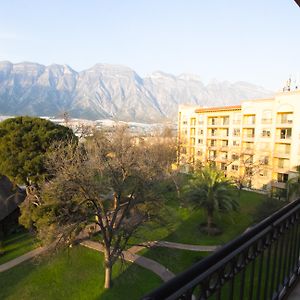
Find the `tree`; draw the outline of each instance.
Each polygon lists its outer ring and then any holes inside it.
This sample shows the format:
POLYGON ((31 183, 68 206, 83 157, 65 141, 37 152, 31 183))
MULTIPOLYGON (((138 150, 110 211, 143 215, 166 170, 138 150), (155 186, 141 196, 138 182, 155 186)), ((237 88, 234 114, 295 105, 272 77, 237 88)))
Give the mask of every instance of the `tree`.
POLYGON ((207 231, 208 233, 212 232, 213 219, 215 212, 228 212, 233 210, 237 210, 238 206, 238 202, 234 198, 234 188, 231 182, 226 178, 224 176, 223 172, 215 168, 207 166, 199 170, 194 173, 188 184, 185 188, 186 192, 186 198, 193 203, 196 208, 201 208, 205 210, 207 214, 207 231))
POLYGON ((161 203, 154 192, 156 184, 164 178, 166 164, 160 159, 160 155, 163 150, 157 151, 157 145, 145 142, 140 143, 131 135, 126 127, 119 127, 110 132, 96 132, 86 140, 85 144, 78 147, 69 146, 65 147, 56 146, 49 157, 47 165, 49 173, 53 175, 52 179, 45 182, 35 194, 34 198, 29 199, 21 207, 22 215, 21 220, 23 224, 28 226, 28 221, 31 217, 39 236, 45 243, 57 246, 67 246, 87 231, 89 226, 97 227, 96 233, 103 248, 105 269, 105 288, 111 288, 111 280, 112 268, 117 259, 122 256, 122 252, 126 247, 130 238, 141 225, 153 218, 161 207, 161 203), (30 203, 35 202, 34 209, 30 203))
POLYGON ((0 172, 10 178, 15 183, 28 185, 31 183, 36 184, 45 176, 44 157, 50 146, 54 141, 73 139, 75 142, 76 138, 71 129, 55 124, 48 120, 32 117, 17 117, 8 119, 0 123, 0 172))
POLYGON ((236 173, 232 178, 234 182, 239 190, 240 191, 244 187, 246 187, 251 188, 252 186, 253 178, 258 174, 264 170, 268 165, 268 158, 267 156, 260 159, 254 160, 254 154, 249 154, 246 152, 242 152, 240 153, 236 153, 232 155, 233 159, 229 160, 226 166, 226 168, 230 167, 232 165, 236 162, 238 162, 239 166, 238 164, 239 169, 236 173))
POLYGON ((294 199, 295 197, 299 197, 300 193, 300 166, 297 166, 296 169, 297 173, 291 178, 288 180, 287 185, 287 197, 289 201, 295 200, 294 199))
POLYGON ((255 209, 253 213, 253 217, 255 222, 259 222, 268 217, 275 212, 287 204, 287 202, 276 198, 267 197, 263 199, 255 209))

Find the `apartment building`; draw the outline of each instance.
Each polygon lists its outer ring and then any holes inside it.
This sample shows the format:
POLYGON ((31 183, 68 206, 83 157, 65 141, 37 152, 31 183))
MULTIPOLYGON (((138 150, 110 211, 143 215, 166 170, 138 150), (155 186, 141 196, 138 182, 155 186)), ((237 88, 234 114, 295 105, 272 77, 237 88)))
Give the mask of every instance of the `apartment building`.
POLYGON ((266 190, 275 189, 285 189, 287 180, 296 174, 296 166, 300 165, 300 90, 277 93, 273 98, 242 101, 241 105, 220 107, 208 107, 180 106, 178 117, 178 139, 180 144, 179 159, 183 169, 188 170, 194 167, 196 163, 209 163, 218 167, 224 171, 226 175, 241 180, 243 184, 253 188, 266 190))

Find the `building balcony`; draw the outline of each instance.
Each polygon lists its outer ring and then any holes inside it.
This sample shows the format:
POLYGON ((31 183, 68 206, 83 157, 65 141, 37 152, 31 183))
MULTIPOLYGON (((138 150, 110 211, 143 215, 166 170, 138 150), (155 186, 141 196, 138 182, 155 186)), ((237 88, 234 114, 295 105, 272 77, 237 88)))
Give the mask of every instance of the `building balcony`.
POLYGON ((246 141, 253 141, 255 137, 255 135, 243 135, 243 140, 246 141))
POLYGON ((242 151, 243 153, 248 154, 253 154, 254 152, 254 148, 246 147, 248 148, 243 148, 242 151))
POLYGON ((254 128, 255 127, 255 123, 243 123, 243 128, 254 128))
POLYGON ((216 145, 207 145, 207 148, 210 150, 218 150, 219 147, 216 145))
POLYGON ((276 138, 275 142, 278 143, 285 143, 290 144, 292 141, 291 137, 288 137, 276 136, 276 138))
POLYGON ((277 123, 276 124, 276 128, 290 128, 294 125, 293 124, 292 122, 279 122, 277 123))
POLYGON ((228 163, 228 158, 226 157, 219 157, 215 160, 218 162, 224 163, 228 163))
POLYGON ((300 198, 284 207, 259 223, 255 225, 236 238, 217 250, 209 256, 198 262, 188 269, 167 282, 152 292, 142 298, 142 300, 150 300, 167 299, 171 300, 180 299, 190 300, 195 299, 218 299, 222 300, 233 299, 261 299, 265 300, 278 299, 300 299, 290 294, 299 281, 300 275, 300 262, 299 258, 300 244, 299 228, 300 224, 300 198))
POLYGON ((274 157, 281 158, 290 158, 290 154, 289 152, 279 151, 275 151, 273 155, 274 157))
POLYGON ((286 182, 276 181, 278 180, 272 180, 271 185, 273 187, 279 188, 281 189, 285 189, 286 187, 286 182))
POLYGON ((223 145, 225 146, 221 145, 220 150, 223 151, 228 151, 229 150, 229 146, 227 145, 223 145))
POLYGON ((279 173, 288 173, 290 169, 288 166, 275 166, 273 169, 274 172, 279 173))

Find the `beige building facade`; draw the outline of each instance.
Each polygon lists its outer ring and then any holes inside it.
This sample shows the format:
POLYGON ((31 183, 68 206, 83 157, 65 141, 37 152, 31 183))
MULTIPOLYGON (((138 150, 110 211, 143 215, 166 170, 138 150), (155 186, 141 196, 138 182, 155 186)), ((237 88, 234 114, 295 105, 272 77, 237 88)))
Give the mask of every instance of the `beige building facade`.
POLYGON ((182 169, 187 171, 199 163, 204 164, 210 163, 223 170, 227 176, 231 177, 245 186, 262 190, 275 190, 280 191, 286 188, 286 182, 296 174, 296 166, 300 165, 300 91, 288 91, 276 94, 273 98, 242 101, 241 105, 220 107, 209 107, 179 106, 178 122, 179 160, 182 169))

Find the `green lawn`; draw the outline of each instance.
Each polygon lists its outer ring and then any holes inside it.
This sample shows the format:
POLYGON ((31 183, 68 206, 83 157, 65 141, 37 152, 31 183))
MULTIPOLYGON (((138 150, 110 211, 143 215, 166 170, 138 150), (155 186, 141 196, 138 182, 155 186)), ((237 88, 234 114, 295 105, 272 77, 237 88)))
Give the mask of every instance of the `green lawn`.
POLYGON ((29 262, 24 263, 12 269, 0 274, 0 299, 12 300, 17 299, 27 300, 41 299, 45 300, 50 299, 87 299, 91 300, 102 299, 106 300, 115 299, 138 299, 144 294, 161 284, 161 280, 151 272, 133 264, 125 264, 117 263, 114 268, 113 276, 114 280, 114 285, 112 289, 108 291, 103 290, 104 277, 103 270, 103 255, 97 252, 78 246, 71 249, 69 253, 65 252, 45 261, 45 259, 39 263, 29 262))
MULTIPOLYGON (((169 241, 203 245, 222 245, 242 233, 245 229, 253 224, 253 219, 252 214, 255 208, 263 199, 262 195, 252 192, 242 191, 239 199, 240 207, 239 211, 231 214, 216 216, 215 222, 223 231, 222 235, 214 236, 209 236, 204 234, 199 231, 199 224, 205 221, 205 215, 203 211, 195 211, 185 208, 174 207, 174 202, 170 201, 169 206, 170 210, 176 218, 173 224, 173 231, 171 230, 172 226, 159 228, 150 232, 151 240, 156 239, 161 239, 169 241)), ((154 248, 142 250, 139 254, 155 260, 165 266, 174 273, 182 272, 199 260, 210 254, 209 252, 195 252, 186 250, 182 250, 154 247, 154 248)), ((145 231, 146 237, 149 237, 149 233, 145 231)))
MULTIPOLYGON (((114 279, 114 287, 108 291, 103 290, 104 275, 103 270, 103 256, 99 253, 79 246, 73 248, 67 253, 60 254, 49 260, 44 260, 38 264, 33 262, 26 262, 10 270, 0 274, 0 299, 29 299, 129 299, 138 299, 144 294, 161 284, 161 279, 151 272, 134 264, 123 265, 119 263, 115 266, 113 275, 114 279)), ((225 243, 238 235, 253 223, 252 214, 255 208, 264 196, 254 193, 242 191, 239 201, 240 211, 230 214, 216 216, 215 222, 224 232, 218 236, 210 236, 200 233, 199 224, 205 222, 205 215, 203 211, 181 206, 171 192, 166 194, 167 208, 160 212, 162 223, 153 223, 149 226, 140 229, 137 236, 130 243, 142 242, 152 240, 164 240, 191 244, 208 245, 217 245, 225 243)), ((143 249, 140 254, 144 255, 159 262, 175 273, 179 273, 209 254, 205 252, 196 252, 164 248, 143 249)), ((33 245, 32 239, 26 234, 22 236, 15 236, 6 241, 6 247, 11 247, 11 252, 7 252, 1 259, 18 256, 32 249, 33 245)))
POLYGON ((2 264, 19 256, 24 254, 24 253, 28 252, 37 247, 38 247, 38 244, 32 235, 27 232, 23 231, 22 232, 16 233, 10 235, 4 239, 4 255, 0 255, 0 264, 2 264))
POLYGON ((224 215, 219 214, 215 216, 215 222, 223 231, 222 235, 214 236, 209 236, 204 234, 199 231, 199 225, 207 220, 203 210, 194 210, 190 208, 180 206, 178 201, 174 199, 174 194, 170 193, 166 198, 167 208, 161 212, 161 218, 166 222, 158 223, 153 223, 142 228, 137 232, 137 236, 130 243, 137 243, 152 240, 164 240, 189 244, 210 245, 219 245, 227 242, 243 232, 245 229, 253 224, 253 219, 252 214, 255 208, 262 200, 264 196, 253 192, 241 191, 241 194, 238 200, 240 207, 239 211, 224 215))
POLYGON ((171 271, 176 274, 177 274, 185 270, 197 262, 201 260, 210 254, 210 252, 198 252, 186 250, 177 249, 173 249, 160 247, 154 247, 156 248, 146 249, 142 250, 139 254, 154 260, 158 262, 166 267, 171 271))

